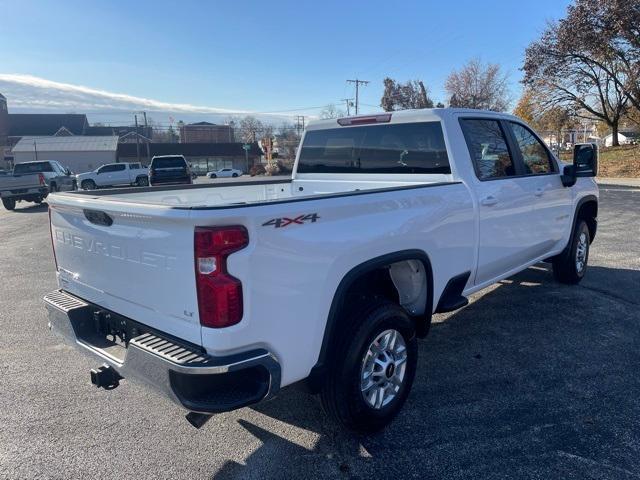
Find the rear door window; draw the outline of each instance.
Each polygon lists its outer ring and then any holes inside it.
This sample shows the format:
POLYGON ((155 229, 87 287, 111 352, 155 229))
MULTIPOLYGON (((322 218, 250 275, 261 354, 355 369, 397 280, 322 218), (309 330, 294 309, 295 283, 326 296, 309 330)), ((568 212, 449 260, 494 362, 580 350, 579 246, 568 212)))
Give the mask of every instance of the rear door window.
POLYGON ((481 180, 499 179, 516 175, 515 163, 507 145, 506 138, 499 121, 490 119, 461 119, 461 124, 464 135, 477 177, 481 180))
POLYGON ((33 162, 31 163, 17 164, 14 168, 14 174, 23 174, 45 172, 55 172, 50 162, 33 162))
POLYGON ((298 168, 298 173, 351 173, 446 174, 451 172, 441 124, 437 122, 412 123, 346 127, 322 130, 311 130, 306 133, 301 150, 298 168))

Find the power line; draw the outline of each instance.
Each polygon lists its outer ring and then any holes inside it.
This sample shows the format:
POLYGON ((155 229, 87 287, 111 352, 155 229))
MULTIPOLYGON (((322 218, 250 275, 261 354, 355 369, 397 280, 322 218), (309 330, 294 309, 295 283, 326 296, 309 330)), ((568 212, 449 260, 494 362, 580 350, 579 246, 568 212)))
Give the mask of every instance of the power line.
POLYGON ((355 85, 355 114, 358 115, 359 107, 359 85, 361 84, 365 86, 371 82, 363 80, 356 79, 351 80, 349 79, 348 78, 347 83, 354 83, 355 85))

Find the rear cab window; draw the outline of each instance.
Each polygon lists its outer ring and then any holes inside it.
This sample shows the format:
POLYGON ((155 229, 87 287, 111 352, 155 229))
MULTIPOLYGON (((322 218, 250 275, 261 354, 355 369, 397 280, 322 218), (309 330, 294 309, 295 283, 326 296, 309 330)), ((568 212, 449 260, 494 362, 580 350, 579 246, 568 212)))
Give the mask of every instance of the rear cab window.
POLYGON ((422 174, 449 174, 451 171, 440 121, 345 127, 306 131, 297 168, 297 173, 357 173, 422 174))
POLYGON ((186 162, 184 158, 179 156, 171 157, 154 158, 151 163, 151 169, 177 168, 186 168, 186 162))
POLYGON ((14 174, 24 174, 46 172, 55 172, 50 162, 33 162, 31 163, 27 163, 19 164, 15 165, 14 170, 14 174))

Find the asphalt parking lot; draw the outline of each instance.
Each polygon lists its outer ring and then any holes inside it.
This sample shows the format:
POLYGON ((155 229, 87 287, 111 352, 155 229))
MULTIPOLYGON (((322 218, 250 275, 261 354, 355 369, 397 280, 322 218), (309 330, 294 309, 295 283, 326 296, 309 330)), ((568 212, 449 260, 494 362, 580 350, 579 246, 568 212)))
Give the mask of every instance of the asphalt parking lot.
POLYGON ((89 383, 89 370, 97 365, 62 344, 49 332, 41 297, 56 287, 46 205, 26 208, 22 203, 15 212, 0 210, 0 278, 4 279, 0 295, 0 478, 17 479, 44 478, 239 478, 541 478, 607 479, 640 477, 640 197, 640 188, 602 188, 598 235, 592 249, 588 276, 577 288, 556 284, 546 265, 539 265, 474 296, 470 305, 461 311, 437 316, 429 337, 421 342, 418 374, 414 388, 402 414, 384 433, 364 438, 341 430, 326 419, 317 400, 296 387, 285 389, 275 401, 214 417, 202 430, 196 430, 183 419, 183 411, 139 386, 125 382, 113 391, 98 390, 89 383))

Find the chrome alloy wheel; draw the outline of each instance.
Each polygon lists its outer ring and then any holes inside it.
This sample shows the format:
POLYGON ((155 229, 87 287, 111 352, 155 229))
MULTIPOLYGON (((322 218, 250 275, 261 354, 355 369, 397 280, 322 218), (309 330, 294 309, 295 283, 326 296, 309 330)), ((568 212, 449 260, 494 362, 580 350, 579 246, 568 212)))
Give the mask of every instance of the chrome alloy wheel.
POLYGON ((396 397, 404 380, 407 360, 407 350, 405 341, 401 333, 393 329, 388 329, 379 334, 370 345, 362 360, 361 375, 361 392, 366 403, 374 409, 380 409, 388 404, 396 397))
POLYGON ((577 246, 576 251, 576 256, 575 260, 576 264, 576 269, 578 273, 582 273, 586 265, 586 261, 588 249, 588 242, 586 233, 582 232, 579 237, 577 246))

